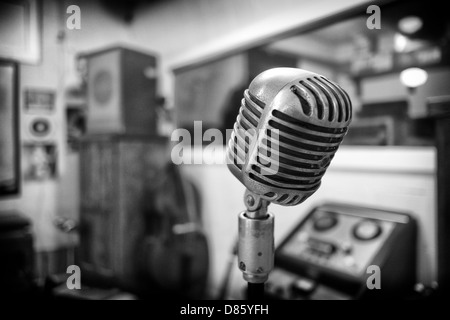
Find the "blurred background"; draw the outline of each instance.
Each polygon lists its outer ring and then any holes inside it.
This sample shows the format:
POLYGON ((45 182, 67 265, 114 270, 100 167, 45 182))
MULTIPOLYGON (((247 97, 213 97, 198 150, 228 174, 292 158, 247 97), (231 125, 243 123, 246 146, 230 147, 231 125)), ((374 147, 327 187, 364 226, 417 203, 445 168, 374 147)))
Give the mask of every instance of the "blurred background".
MULTIPOLYGON (((223 140, 213 142, 224 146, 236 118, 245 89, 257 74, 274 67, 296 67, 319 73, 341 84, 353 102, 353 123, 323 180, 321 188, 302 205, 291 207, 272 205, 268 209, 275 214, 275 269, 267 285, 267 292, 273 299, 357 299, 368 296, 366 267, 379 264, 382 284, 393 283, 393 292, 380 290, 380 295, 402 292, 395 297, 421 299, 436 297, 448 293, 450 262, 449 173, 450 123, 450 20, 443 5, 435 1, 293 0, 173 0, 89 1, 24 0, 0 3, 0 295, 57 299, 141 299, 170 296, 198 299, 244 299, 246 284, 236 262, 237 216, 244 208, 244 187, 233 177, 224 163, 208 164, 204 151, 211 142, 202 140, 203 132, 214 127, 222 131, 223 140), (204 159, 203 164, 173 164, 171 154, 178 143, 192 151, 188 157, 204 159), (80 268, 81 290, 70 289, 71 273, 66 269, 73 264, 80 268), (191 141, 174 139, 171 132, 178 128, 191 132, 191 141), (201 132, 194 131, 194 121, 201 121, 201 132)), ((220 160, 224 155, 219 147, 213 157, 220 160)))

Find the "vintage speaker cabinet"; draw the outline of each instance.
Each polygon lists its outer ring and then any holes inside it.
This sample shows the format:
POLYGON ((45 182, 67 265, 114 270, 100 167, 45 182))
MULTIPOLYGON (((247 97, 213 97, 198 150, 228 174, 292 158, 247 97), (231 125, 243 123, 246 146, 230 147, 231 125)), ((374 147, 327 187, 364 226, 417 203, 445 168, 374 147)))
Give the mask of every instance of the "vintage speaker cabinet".
POLYGON ((144 236, 144 220, 145 202, 148 198, 157 177, 169 160, 167 139, 161 137, 116 135, 98 135, 85 138, 80 145, 81 202, 80 227, 80 266, 84 280, 89 279, 95 283, 105 282, 128 289, 136 289, 139 285, 139 275, 140 244, 144 236))
POLYGON ((78 59, 85 62, 87 73, 87 96, 88 110, 87 133, 92 134, 154 134, 156 130, 156 92, 157 82, 156 59, 155 55, 120 47, 113 47, 98 51, 79 55, 78 59))

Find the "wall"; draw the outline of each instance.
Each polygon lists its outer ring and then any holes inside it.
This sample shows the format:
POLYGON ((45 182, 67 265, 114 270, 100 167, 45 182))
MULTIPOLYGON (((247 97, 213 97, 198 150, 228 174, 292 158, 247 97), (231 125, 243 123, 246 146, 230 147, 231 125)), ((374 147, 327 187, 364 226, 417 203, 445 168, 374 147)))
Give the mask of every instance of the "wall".
POLYGON ((305 0, 234 0, 220 1, 198 0, 159 1, 155 6, 149 7, 143 6, 137 13, 130 32, 135 44, 157 51, 161 54, 163 76, 162 91, 170 98, 172 97, 173 79, 170 72, 171 69, 185 66, 218 56, 226 52, 232 52, 256 43, 265 42, 267 38, 328 16, 371 1, 357 0, 342 0, 338 1, 326 0, 309 1, 305 0))
POLYGON ((230 102, 232 92, 246 84, 248 77, 247 55, 243 54, 237 54, 208 65, 178 73, 176 77, 175 86, 176 93, 175 97, 176 113, 176 123, 182 124, 193 125, 194 121, 202 120, 205 127, 210 126, 216 128, 221 128, 224 115, 224 111, 230 102))
MULTIPOLYGON (((59 14, 56 3, 45 1, 42 8, 43 16, 42 27, 43 31, 42 46, 42 61, 37 65, 20 65, 20 106, 22 111, 24 107, 23 96, 26 88, 48 89, 56 92, 56 101, 55 110, 52 117, 58 125, 55 139, 59 149, 59 155, 64 154, 64 126, 62 104, 63 99, 61 94, 62 90, 63 66, 59 62, 62 58, 62 50, 57 38, 59 29, 59 14)), ((12 199, 0 202, 0 210, 17 210, 32 219, 35 236, 35 246, 39 249, 52 249, 56 243, 64 243, 67 239, 53 227, 53 220, 58 213, 58 180, 48 180, 39 182, 32 182, 24 181, 22 185, 22 195, 17 199, 12 199)), ((26 115, 21 111, 22 125, 21 130, 22 140, 25 140, 25 121, 26 115)), ((64 165, 65 161, 60 159, 58 166, 64 165)))

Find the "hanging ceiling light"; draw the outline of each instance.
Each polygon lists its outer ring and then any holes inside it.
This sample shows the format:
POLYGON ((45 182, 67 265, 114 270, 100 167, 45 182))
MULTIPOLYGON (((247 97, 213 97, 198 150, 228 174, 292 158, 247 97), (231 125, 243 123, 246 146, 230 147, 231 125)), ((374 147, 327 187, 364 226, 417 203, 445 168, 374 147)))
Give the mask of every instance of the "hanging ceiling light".
POLYGON ((398 25, 399 30, 405 34, 411 35, 415 33, 420 30, 423 26, 423 22, 421 18, 416 16, 408 16, 399 20, 398 25))
POLYGON ((416 88, 422 85, 426 82, 428 78, 428 74, 425 70, 418 68, 410 68, 403 70, 400 75, 400 79, 403 85, 404 85, 409 88, 416 88))
POLYGON ((394 48, 396 52, 404 52, 408 44, 408 39, 403 35, 399 33, 395 33, 394 38, 394 48))

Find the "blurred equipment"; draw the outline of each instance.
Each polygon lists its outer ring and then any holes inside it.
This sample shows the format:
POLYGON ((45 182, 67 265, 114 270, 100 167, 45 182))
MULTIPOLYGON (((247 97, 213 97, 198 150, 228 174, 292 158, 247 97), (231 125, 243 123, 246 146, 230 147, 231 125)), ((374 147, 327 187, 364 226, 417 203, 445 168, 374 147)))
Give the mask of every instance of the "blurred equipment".
POLYGON ((359 118, 354 118, 351 129, 346 137, 345 141, 342 143, 345 145, 371 145, 376 146, 395 145, 396 136, 396 132, 399 126, 395 126, 395 120, 388 116, 375 116, 377 117, 359 118))
POLYGON ((438 278, 441 295, 446 298, 450 297, 450 237, 448 233, 450 226, 450 219, 449 215, 450 209, 450 200, 449 196, 450 180, 450 162, 448 161, 450 154, 450 96, 429 97, 427 106, 430 116, 436 120, 435 132, 437 152, 437 168, 438 166, 437 178, 438 198, 437 196, 438 212, 438 218, 437 222, 438 230, 438 278))
POLYGON ((30 220, 15 212, 0 212, 0 296, 15 297, 31 297, 34 287, 34 262, 33 239, 31 231, 31 225, 30 220))
POLYGON ((143 298, 154 296, 179 296, 187 298, 202 298, 205 291, 209 265, 209 260, 207 240, 201 228, 201 211, 198 190, 182 176, 177 167, 169 162, 167 138, 155 137, 112 135, 103 136, 90 136, 82 141, 80 150, 81 178, 80 255, 83 279, 89 279, 87 285, 93 287, 119 288, 138 295, 143 298))
POLYGON ((28 142, 53 143, 55 142, 57 136, 56 131, 56 127, 54 119, 51 117, 47 117, 31 115, 25 115, 23 120, 24 126, 23 136, 23 140, 28 142))
POLYGON ((57 119, 55 109, 56 93, 52 90, 31 89, 27 89, 24 94, 24 111, 22 123, 22 140, 28 142, 51 143, 55 143, 60 133, 60 129, 57 125, 57 119))
POLYGON ((431 97, 427 99, 427 107, 428 115, 431 117, 441 118, 441 119, 446 117, 450 115, 450 95, 446 95, 448 96, 443 96, 431 97))
POLYGON ((160 183, 151 194, 147 202, 145 239, 142 244, 143 252, 142 274, 147 278, 152 285, 153 291, 158 292, 159 296, 166 295, 171 298, 177 297, 181 298, 198 299, 204 298, 209 268, 209 256, 207 240, 202 227, 201 205, 200 195, 196 187, 182 176, 178 166, 169 163, 162 172, 163 177, 160 183))
POLYGON ((143 134, 156 134, 156 88, 157 82, 156 57, 125 48, 114 47, 99 51, 80 55, 78 59, 84 59, 87 63, 88 113, 87 130, 89 134, 98 133, 143 134))
POLYGON ((140 297, 181 294, 191 298, 201 296, 205 288, 208 268, 208 256, 206 239, 200 227, 200 208, 194 195, 193 186, 184 181, 177 168, 170 164, 169 141, 158 132, 157 117, 158 108, 164 101, 158 100, 156 93, 157 70, 155 56, 120 47, 116 47, 79 56, 87 67, 86 81, 87 85, 87 135, 81 140, 80 149, 81 181, 80 250, 81 268, 87 285, 93 287, 119 288, 136 294, 140 297))
POLYGON ((324 174, 347 131, 352 115, 351 103, 347 93, 336 84, 322 76, 304 70, 292 68, 275 68, 266 71, 257 76, 244 93, 244 97, 227 150, 227 161, 230 171, 246 186, 245 201, 247 209, 239 215, 239 230, 238 263, 245 279, 249 284, 249 293, 254 292, 256 297, 260 294, 273 266, 273 228, 274 216, 266 211, 270 202, 291 206, 301 203, 314 193, 319 187, 324 174))
POLYGON ((94 282, 98 280, 122 287, 126 289, 130 288, 138 290, 143 284, 139 276, 139 260, 143 258, 138 254, 145 236, 145 217, 146 203, 151 185, 156 185, 161 177, 161 172, 167 162, 167 142, 165 138, 150 137, 132 138, 125 136, 109 135, 105 136, 91 136, 82 141, 80 151, 81 210, 80 215, 80 267, 83 271, 83 279, 92 278, 94 282))
POLYGON ((351 145, 403 145, 407 144, 410 137, 410 119, 408 115, 408 102, 403 100, 398 101, 394 101, 371 103, 367 103, 362 105, 361 109, 353 120, 352 125, 343 143, 351 145))
POLYGON ((53 222, 56 228, 65 233, 69 238, 71 242, 67 250, 67 259, 68 265, 73 265, 76 261, 75 256, 76 258, 76 250, 77 242, 73 235, 78 229, 78 222, 72 219, 64 217, 56 217, 53 222))
POLYGON ((323 300, 360 299, 405 298, 413 292, 416 279, 416 222, 407 214, 397 212, 330 203, 315 207, 286 238, 276 250, 275 268, 267 284, 267 293, 273 299, 302 299, 323 300), (369 278, 373 272, 371 266, 378 266, 380 271, 380 290, 368 288, 368 282, 372 282, 369 278))

